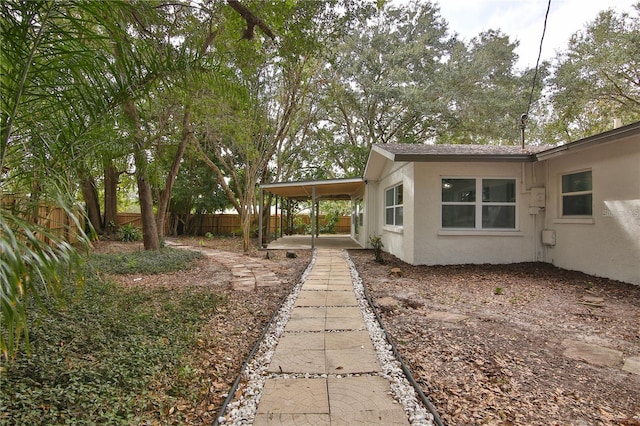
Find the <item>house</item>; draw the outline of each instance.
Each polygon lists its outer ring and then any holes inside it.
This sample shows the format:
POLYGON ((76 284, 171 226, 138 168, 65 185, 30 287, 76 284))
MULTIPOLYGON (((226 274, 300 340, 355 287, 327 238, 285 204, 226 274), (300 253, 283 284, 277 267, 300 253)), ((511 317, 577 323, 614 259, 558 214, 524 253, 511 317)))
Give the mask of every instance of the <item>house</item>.
POLYGON ((312 206, 325 199, 351 199, 353 207, 351 238, 363 247, 367 247, 370 236, 380 236, 386 251, 412 265, 499 264, 539 261, 551 263, 559 267, 640 285, 640 122, 559 146, 522 147, 516 146, 384 144, 372 146, 363 178, 325 181, 276 183, 261 185, 261 189, 280 197, 312 201, 312 206))
POLYGON ((563 268, 640 285, 640 122, 556 147, 537 147, 495 146, 386 144, 372 146, 364 175, 365 187, 364 196, 354 198, 359 232, 352 235, 363 247, 371 235, 381 236, 386 251, 413 265, 487 264, 500 264, 536 261, 547 262, 563 268))

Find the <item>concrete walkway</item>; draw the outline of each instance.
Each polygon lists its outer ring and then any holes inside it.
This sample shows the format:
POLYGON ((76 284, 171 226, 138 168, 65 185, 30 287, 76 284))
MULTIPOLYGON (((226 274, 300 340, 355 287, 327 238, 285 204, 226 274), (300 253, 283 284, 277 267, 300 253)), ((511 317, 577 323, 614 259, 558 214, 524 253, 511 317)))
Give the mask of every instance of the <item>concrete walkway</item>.
POLYGON ((401 405, 396 403, 391 395, 389 382, 378 375, 380 367, 355 296, 349 269, 341 250, 318 250, 315 263, 303 284, 283 334, 277 345, 268 370, 272 374, 266 381, 256 414, 254 425, 344 425, 364 424, 409 425, 407 417, 401 405))

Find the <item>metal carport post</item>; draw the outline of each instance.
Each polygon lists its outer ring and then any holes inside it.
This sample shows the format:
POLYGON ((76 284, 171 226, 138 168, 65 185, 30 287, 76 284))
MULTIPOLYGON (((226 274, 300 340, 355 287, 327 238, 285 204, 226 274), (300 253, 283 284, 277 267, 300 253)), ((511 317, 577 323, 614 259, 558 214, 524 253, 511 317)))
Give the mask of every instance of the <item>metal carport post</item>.
POLYGON ((315 217, 315 213, 316 193, 316 185, 312 186, 312 194, 311 215, 311 232, 312 230, 311 239, 311 248, 314 249, 315 245, 315 236, 316 232, 315 217))

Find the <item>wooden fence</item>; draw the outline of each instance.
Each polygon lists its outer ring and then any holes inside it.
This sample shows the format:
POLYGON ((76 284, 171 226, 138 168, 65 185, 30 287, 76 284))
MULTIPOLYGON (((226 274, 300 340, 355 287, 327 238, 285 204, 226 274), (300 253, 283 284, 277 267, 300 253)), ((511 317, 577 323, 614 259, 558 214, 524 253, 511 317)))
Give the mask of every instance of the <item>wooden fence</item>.
MULTIPOLYGON (((76 242, 79 236, 79 231, 76 225, 76 221, 82 230, 86 227, 83 213, 78 211, 73 219, 63 208, 47 205, 39 205, 35 221, 51 236, 55 236, 70 242, 76 242)), ((210 233, 214 235, 242 235, 240 216, 236 214, 206 214, 195 217, 200 222, 196 232, 200 235, 210 233)), ((117 213, 117 223, 118 227, 130 224, 142 229, 141 213, 117 213)), ((302 234, 307 233, 310 225, 310 215, 295 215, 293 233, 302 234)), ((349 234, 351 229, 351 216, 340 216, 333 230, 340 234, 349 234)), ((15 199, 8 197, 2 199, 2 209, 16 211, 23 211, 24 207, 15 199)), ((280 235, 283 224, 280 215, 270 217, 269 230, 270 234, 280 235)), ((319 224, 321 228, 327 225, 327 216, 319 215, 319 224)), ((49 244, 50 238, 43 232, 38 237, 49 244)), ((166 234, 169 230, 169 221, 167 221, 166 234)), ((256 217, 254 224, 258 222, 256 217)))
POLYGON ((72 243, 77 242, 80 237, 80 232, 85 228, 85 220, 82 212, 78 211, 70 215, 65 209, 55 206, 39 204, 37 208, 27 208, 26 204, 16 198, 10 197, 6 197, 2 199, 2 209, 10 211, 22 218, 30 217, 32 222, 39 226, 43 232, 37 232, 37 237, 48 244, 50 243, 52 238, 62 239, 72 243))
MULTIPOLYGON (((214 235, 240 235, 242 231, 240 216, 237 214, 205 214, 191 219, 200 221, 198 227, 198 234, 203 235, 210 233, 214 235)), ((140 213, 118 213, 117 218, 117 226, 123 226, 129 224, 141 228, 142 222, 140 213)), ((340 216, 335 226, 335 233, 350 234, 351 226, 351 216, 340 216)), ((297 225, 295 228, 295 233, 304 233, 305 229, 310 223, 310 217, 307 215, 297 215, 294 221, 297 225)), ((269 233, 280 233, 280 229, 282 225, 280 215, 276 216, 271 216, 269 227, 269 233)), ((326 216, 320 214, 319 219, 320 226, 326 226, 327 222, 326 216)), ((257 219, 253 221, 257 223, 257 219)))

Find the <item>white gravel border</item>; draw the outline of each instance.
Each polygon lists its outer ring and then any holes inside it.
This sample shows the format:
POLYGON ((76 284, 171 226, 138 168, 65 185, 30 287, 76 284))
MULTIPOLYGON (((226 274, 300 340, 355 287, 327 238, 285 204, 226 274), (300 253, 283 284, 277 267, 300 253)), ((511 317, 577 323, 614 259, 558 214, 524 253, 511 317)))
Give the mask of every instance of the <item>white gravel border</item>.
POLYGON ((318 251, 314 250, 310 262, 292 291, 284 301, 278 313, 264 337, 253 358, 248 363, 242 374, 242 379, 237 390, 242 389, 241 396, 232 400, 227 406, 224 415, 218 418, 218 423, 226 425, 249 425, 253 424, 259 401, 268 375, 266 371, 270 363, 278 341, 288 321, 302 286, 315 263, 318 251))
POLYGON ((404 374, 400 362, 395 358, 391 345, 387 342, 385 334, 377 320, 365 296, 364 284, 346 250, 344 254, 350 270, 356 298, 363 314, 364 320, 382 369, 381 376, 389 380, 392 393, 394 397, 403 407, 412 425, 421 426, 432 426, 434 418, 418 398, 414 388, 404 374))
MULTIPOLYGON (((286 299, 259 346, 253 358, 248 363, 242 374, 241 384, 236 391, 241 390, 241 395, 233 400, 227 405, 224 415, 217 419, 219 424, 240 426, 253 424, 263 388, 267 379, 271 377, 289 378, 287 377, 326 378, 328 374, 316 375, 307 374, 298 375, 269 374, 266 369, 270 364, 275 348, 280 337, 283 333, 303 284, 316 261, 318 250, 314 250, 309 264, 299 281, 286 299)), ((390 345, 386 340, 384 332, 378 323, 364 294, 364 284, 347 253, 344 249, 342 253, 349 267, 356 297, 359 306, 363 314, 364 320, 382 369, 379 375, 390 381, 390 386, 393 397, 402 405, 412 425, 421 426, 433 426, 433 417, 418 399, 415 390, 403 373, 400 363, 394 356, 390 345)), ((350 375, 341 375, 335 377, 342 377, 350 375)))

